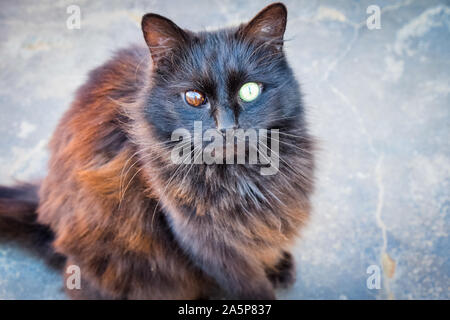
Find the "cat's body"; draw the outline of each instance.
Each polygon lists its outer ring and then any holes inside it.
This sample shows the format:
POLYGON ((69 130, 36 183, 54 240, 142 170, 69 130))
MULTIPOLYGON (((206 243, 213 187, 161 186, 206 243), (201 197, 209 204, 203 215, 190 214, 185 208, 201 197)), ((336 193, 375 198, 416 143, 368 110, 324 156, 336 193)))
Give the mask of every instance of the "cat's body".
MULTIPOLYGON (((309 196, 312 190, 312 141, 306 130, 298 86, 287 64, 280 48, 269 45, 264 52, 253 34, 267 23, 275 25, 273 32, 284 33, 285 7, 277 4, 265 9, 251 22, 236 29, 198 34, 181 31, 169 21, 155 15, 147 15, 143 21, 144 36, 150 49, 137 46, 121 51, 111 60, 91 73, 88 82, 78 91, 75 101, 60 123, 50 143, 51 156, 48 175, 39 186, 38 224, 47 225, 54 234, 53 247, 67 259, 66 266, 76 265, 81 268, 82 290, 67 290, 73 298, 142 299, 193 299, 215 297, 223 295, 234 298, 275 298, 274 288, 292 283, 294 272, 290 248, 309 214, 309 196), (280 169, 276 175, 261 176, 258 165, 226 164, 173 164, 170 157, 170 133, 181 126, 191 130, 190 122, 201 119, 208 126, 220 125, 217 114, 225 104, 242 128, 261 127, 286 129, 280 138, 280 169), (266 90, 259 99, 259 105, 248 104, 245 111, 230 96, 242 82, 254 80, 264 83, 266 90), (208 96, 211 115, 209 120, 205 110, 191 108, 177 100, 177 90, 193 88, 200 88, 208 96), (274 21, 284 15, 283 30, 275 30, 280 22, 274 21), (164 45, 154 46, 164 36, 164 45), (167 48, 172 46, 174 50, 167 57, 167 48)), ((3 188, 0 193, 0 215, 6 212, 12 217, 11 202, 7 203, 7 189, 3 188)), ((16 208, 20 218, 36 208, 16 208)), ((20 195, 15 201, 20 204, 20 195)))

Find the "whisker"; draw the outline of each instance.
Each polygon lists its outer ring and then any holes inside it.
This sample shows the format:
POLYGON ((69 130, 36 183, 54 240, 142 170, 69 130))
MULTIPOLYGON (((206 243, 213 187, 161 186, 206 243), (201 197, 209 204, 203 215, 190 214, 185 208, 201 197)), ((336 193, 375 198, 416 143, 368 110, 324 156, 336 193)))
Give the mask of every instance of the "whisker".
MULTIPOLYGON (((127 176, 129 171, 138 163, 144 160, 148 160, 149 161, 163 157, 163 155, 161 154, 150 154, 146 155, 142 158, 137 159, 128 169, 124 175, 125 178, 127 176)), ((120 196, 119 207, 120 208, 122 202, 125 196, 125 194, 129 186, 134 178, 137 174, 139 172, 140 172, 143 167, 141 167, 133 176, 129 181, 123 192, 121 191, 119 192, 120 196)), ((189 144, 189 142, 186 142, 186 143, 176 147, 171 150, 177 150, 182 148, 189 144)), ((137 153, 141 153, 151 148, 149 147, 144 150, 141 150, 135 153, 133 156, 137 153)), ((121 177, 120 182, 120 186, 119 190, 122 190, 122 183, 124 182, 121 177)), ((163 149, 168 149, 169 151, 169 148, 165 148, 163 149)))
POLYGON ((293 144, 291 144, 285 141, 276 139, 272 137, 270 138, 281 143, 287 145, 291 146, 307 154, 313 154, 310 151, 299 147, 293 144))
MULTIPOLYGON (((262 145, 272 152, 282 161, 294 172, 300 174, 297 170, 292 167, 289 163, 282 159, 280 155, 268 146, 262 142, 260 141, 258 142, 262 144, 262 145)), ((280 171, 279 171, 280 173, 282 172, 280 171)), ((288 181, 290 180, 288 179, 287 179, 288 181)), ((272 140, 272 137, 271 138, 272 140)))
MULTIPOLYGON (((153 226, 153 222, 156 212, 161 200, 162 195, 165 193, 169 185, 173 179, 176 175, 180 168, 185 167, 181 165, 180 165, 171 176, 166 184, 166 185, 159 197, 156 205, 152 215, 152 219, 151 226, 153 226)), ((192 154, 195 150, 195 147, 185 158, 183 158, 182 164, 189 156, 190 158, 192 154)))
MULTIPOLYGON (((141 153, 148 152, 150 149, 152 147, 165 144, 165 142, 161 143, 150 144, 148 145, 143 149, 138 150, 132 155, 131 155, 125 163, 122 169, 120 177, 120 190, 122 187, 122 182, 123 184, 122 177, 124 177, 124 171, 127 165, 131 160, 133 158, 137 155, 141 153)), ((131 169, 139 160, 137 160, 137 161, 131 165, 125 174, 125 177, 131 169)))

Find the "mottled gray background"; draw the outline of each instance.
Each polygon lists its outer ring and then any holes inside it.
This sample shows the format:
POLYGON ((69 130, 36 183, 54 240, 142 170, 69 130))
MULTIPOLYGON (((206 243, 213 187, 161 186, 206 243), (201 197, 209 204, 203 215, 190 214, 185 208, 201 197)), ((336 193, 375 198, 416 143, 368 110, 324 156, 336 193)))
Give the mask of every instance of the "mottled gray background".
MULTIPOLYGON (((449 259, 450 157, 449 139, 450 109, 450 9, 448 1, 381 1, 318 1, 285 1, 289 10, 286 51, 298 78, 302 84, 312 129, 321 142, 317 189, 314 199, 313 218, 296 249, 298 280, 291 290, 280 292, 280 298, 309 299, 449 299, 450 273, 449 259), (367 269, 371 264, 382 268, 382 286, 380 290, 369 290, 366 285, 367 269), (382 9, 380 30, 368 30, 366 8, 373 3, 382 9)), ((183 27, 198 30, 236 24, 250 18, 270 1, 176 1, 2 1, 0 8, 0 183, 11 183, 15 179, 25 180, 45 175, 47 154, 46 144, 62 113, 68 108, 75 89, 84 82, 88 71, 105 61, 114 50, 135 42, 143 42, 139 25, 141 16, 147 12, 155 12, 169 17, 183 27), (68 30, 66 8, 71 4, 80 5, 82 18, 80 30, 68 30)), ((63 299, 61 276, 49 269, 38 259, 12 243, 1 243, 0 248, 0 299, 63 299)))

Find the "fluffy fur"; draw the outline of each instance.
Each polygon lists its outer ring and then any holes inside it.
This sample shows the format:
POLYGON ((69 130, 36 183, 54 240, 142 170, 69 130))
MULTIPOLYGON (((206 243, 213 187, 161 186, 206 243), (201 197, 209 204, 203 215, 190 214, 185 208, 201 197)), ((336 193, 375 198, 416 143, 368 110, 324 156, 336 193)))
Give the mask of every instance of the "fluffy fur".
POLYGON ((39 186, 31 188, 0 188, 0 220, 28 221, 49 235, 45 242, 51 243, 58 255, 66 258, 66 265, 79 265, 82 277, 82 290, 67 290, 72 298, 111 299, 195 299, 225 296, 229 298, 275 299, 275 288, 289 285, 294 279, 294 264, 289 250, 310 213, 309 196, 313 187, 313 143, 306 127, 299 87, 283 53, 283 35, 286 23, 286 8, 280 3, 266 8, 248 23, 232 29, 197 33, 181 29, 169 20, 154 14, 144 15, 142 27, 147 47, 136 46, 120 51, 107 63, 91 72, 87 83, 78 90, 74 103, 61 120, 50 142, 51 157, 48 174, 39 186), (170 158, 170 133, 177 128, 193 129, 193 121, 202 119, 204 130, 217 127, 225 115, 241 128, 280 128, 280 165, 278 174, 266 176, 260 174, 258 165, 207 165, 173 164, 170 158), (237 90, 247 81, 257 81, 264 85, 261 96, 255 101, 244 105, 237 97, 237 90), (186 104, 180 93, 190 89, 202 90, 208 97, 208 108, 194 108, 186 104))

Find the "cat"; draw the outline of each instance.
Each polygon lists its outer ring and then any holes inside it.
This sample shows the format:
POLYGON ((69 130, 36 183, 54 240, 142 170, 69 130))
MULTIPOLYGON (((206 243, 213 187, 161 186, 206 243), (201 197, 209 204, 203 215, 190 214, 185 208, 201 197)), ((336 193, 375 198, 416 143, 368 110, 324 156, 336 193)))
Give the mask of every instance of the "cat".
POLYGON ((151 13, 143 16, 142 27, 145 45, 136 45, 120 51, 110 60, 90 73, 88 80, 77 92, 74 102, 61 119, 50 141, 50 158, 47 176, 40 182, 0 188, 0 223, 3 231, 22 226, 40 247, 42 253, 62 269, 67 281, 66 268, 74 264, 80 268, 81 288, 65 290, 72 299, 209 299, 217 297, 236 299, 276 299, 275 289, 291 285, 295 279, 295 264, 290 250, 310 215, 310 198, 314 183, 314 140, 308 131, 300 88, 282 50, 288 10, 282 3, 275 3, 266 7, 248 22, 237 27, 208 32, 193 32, 182 29, 165 17, 151 13), (275 174, 261 175, 260 164, 206 164, 172 163, 170 155, 175 145, 170 136, 179 127, 193 133, 195 121, 201 121, 204 130, 213 128, 219 131, 241 128, 279 129, 279 169, 275 174), (251 85, 252 101, 239 95, 245 84, 251 85))

